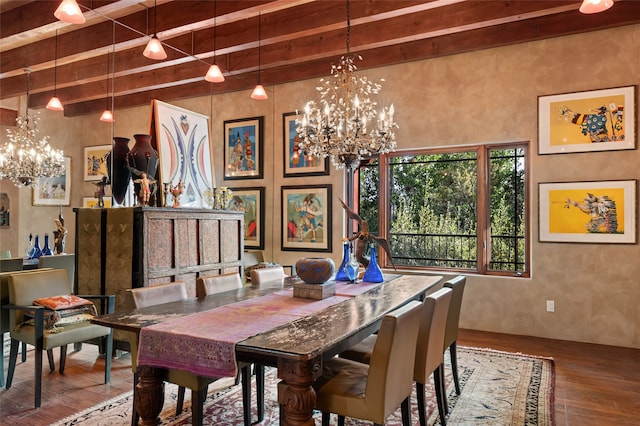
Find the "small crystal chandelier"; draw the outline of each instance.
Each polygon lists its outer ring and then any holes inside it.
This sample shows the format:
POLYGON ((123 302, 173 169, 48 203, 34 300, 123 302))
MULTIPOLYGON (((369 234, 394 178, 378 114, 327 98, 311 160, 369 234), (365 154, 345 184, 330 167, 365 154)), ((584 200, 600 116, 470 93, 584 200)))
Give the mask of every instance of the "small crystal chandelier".
MULTIPOLYGON (((394 151, 396 146, 394 129, 399 128, 394 119, 394 106, 385 107, 378 113, 378 106, 375 96, 379 94, 382 87, 380 83, 370 81, 367 77, 355 74, 357 69, 350 51, 350 24, 349 1, 347 0, 347 24, 346 55, 341 57, 338 65, 332 65, 330 78, 320 80, 321 86, 316 88, 320 93, 320 101, 307 101, 301 118, 296 120, 298 134, 302 141, 300 145, 307 155, 331 158, 332 164, 338 169, 356 169, 363 158, 394 151)), ((358 54, 357 59, 363 59, 358 54)))
POLYGON ((18 129, 6 129, 8 141, 0 146, 0 179, 10 179, 17 187, 32 187, 40 177, 53 177, 62 175, 65 171, 64 164, 64 156, 62 151, 51 148, 49 144, 49 137, 45 136, 38 140, 38 130, 37 125, 39 118, 38 114, 29 114, 28 106, 29 98, 29 81, 30 69, 25 69, 27 76, 26 112, 24 116, 18 116, 16 120, 18 129))

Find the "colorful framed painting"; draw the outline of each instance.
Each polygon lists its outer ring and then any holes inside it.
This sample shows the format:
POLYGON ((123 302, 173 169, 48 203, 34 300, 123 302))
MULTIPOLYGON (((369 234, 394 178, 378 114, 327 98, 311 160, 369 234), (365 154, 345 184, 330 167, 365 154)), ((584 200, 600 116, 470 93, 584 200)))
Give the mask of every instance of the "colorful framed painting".
POLYGON ((616 181, 569 182, 561 183, 539 183, 539 242, 606 243, 636 243, 636 179, 616 181))
POLYGON ((636 85, 616 88, 543 96, 538 97, 539 144, 538 149, 539 154, 551 154, 636 149, 636 85))
POLYGON ((65 171, 62 175, 54 177, 44 177, 38 178, 32 190, 33 200, 32 204, 35 206, 70 206, 71 182, 71 157, 65 157, 65 171))
POLYGON ((261 179, 263 176, 263 125, 264 117, 254 117, 242 119, 224 121, 224 162, 225 166, 224 175, 224 180, 243 179, 261 179))
POLYGON ((169 192, 165 193, 160 189, 167 185, 177 186, 181 180, 184 189, 180 199, 180 206, 196 208, 208 207, 202 195, 215 187, 211 145, 209 130, 209 117, 189 110, 153 99, 153 120, 155 136, 159 158, 159 176, 160 182, 158 193, 161 198, 161 205, 171 205, 173 201, 169 192), (168 199, 164 200, 165 194, 168 199))
POLYGON ((244 244, 245 248, 257 249, 261 250, 264 249, 264 237, 265 233, 264 226, 264 220, 265 210, 264 201, 265 187, 253 187, 251 188, 230 188, 232 192, 232 198, 228 208, 231 210, 244 211, 244 244))
POLYGON ((293 112, 283 114, 283 133, 284 147, 283 151, 284 155, 284 177, 305 176, 329 175, 329 157, 324 158, 308 155, 300 145, 300 139, 296 131, 297 125, 295 121, 303 115, 293 112))
POLYGON ((0 192, 0 227, 10 227, 10 214, 11 208, 10 203, 10 199, 7 193, 0 192))
POLYGON ((282 222, 282 251, 309 251, 330 252, 332 248, 331 235, 332 226, 331 222, 332 200, 331 194, 332 188, 330 184, 320 185, 285 186, 281 188, 282 222))
POLYGON ((111 145, 101 145, 97 146, 84 147, 84 181, 93 181, 102 180, 104 176, 108 176, 108 171, 106 161, 107 154, 111 151, 112 147, 111 145))
MULTIPOLYGON (((83 207, 88 208, 99 208, 99 199, 95 197, 83 197, 83 207)), ((111 208, 112 206, 112 202, 111 197, 106 196, 104 197, 103 198, 103 208, 111 208)))

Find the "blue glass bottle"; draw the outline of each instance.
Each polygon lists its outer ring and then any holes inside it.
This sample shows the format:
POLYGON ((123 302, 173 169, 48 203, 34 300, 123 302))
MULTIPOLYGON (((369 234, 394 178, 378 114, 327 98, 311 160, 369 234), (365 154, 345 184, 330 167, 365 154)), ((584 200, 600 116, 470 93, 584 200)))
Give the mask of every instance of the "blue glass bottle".
POLYGON ((365 270, 363 277, 363 282, 376 283, 383 282, 384 280, 382 272, 380 268, 377 263, 376 254, 376 247, 372 244, 370 248, 370 260, 369 264, 365 270))
POLYGON ((360 269, 359 262, 355 258, 354 252, 352 246, 350 246, 349 262, 344 267, 346 274, 350 283, 356 283, 359 273, 360 269))
POLYGON ((349 261, 349 244, 347 238, 343 242, 343 258, 341 263, 338 268, 335 280, 340 281, 351 281, 345 269, 345 267, 349 261))
POLYGON ((31 250, 30 255, 30 259, 37 259, 42 256, 42 252, 39 243, 39 235, 35 235, 34 242, 34 244, 31 250))
POLYGON ((44 235, 44 245, 42 249, 41 254, 44 256, 49 256, 53 255, 52 251, 49 245, 49 236, 46 232, 44 235))

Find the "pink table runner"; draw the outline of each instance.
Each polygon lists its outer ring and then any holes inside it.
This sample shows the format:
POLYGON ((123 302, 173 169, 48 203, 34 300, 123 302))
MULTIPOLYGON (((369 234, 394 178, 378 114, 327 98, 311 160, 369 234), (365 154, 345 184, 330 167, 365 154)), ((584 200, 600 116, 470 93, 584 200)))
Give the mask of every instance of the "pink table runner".
POLYGON ((165 321, 142 329, 140 335, 138 357, 138 365, 185 370, 205 377, 233 377, 238 373, 235 357, 235 344, 249 337, 272 329, 349 299, 347 296, 334 296, 321 300, 295 298, 283 291, 236 303, 207 311, 165 321))

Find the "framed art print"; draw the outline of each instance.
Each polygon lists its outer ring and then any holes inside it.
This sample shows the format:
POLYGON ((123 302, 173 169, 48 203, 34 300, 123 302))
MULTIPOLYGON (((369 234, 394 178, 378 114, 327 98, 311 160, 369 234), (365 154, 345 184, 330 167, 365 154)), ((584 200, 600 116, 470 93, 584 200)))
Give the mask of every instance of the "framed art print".
POLYGON ((225 166, 224 175, 224 180, 243 179, 261 179, 263 176, 263 117, 255 117, 250 118, 224 121, 224 162, 225 166))
POLYGON ((329 157, 324 158, 308 155, 303 148, 300 147, 300 139, 296 131, 297 125, 295 120, 303 115, 293 112, 283 114, 283 137, 284 147, 283 151, 284 155, 284 177, 303 176, 329 175, 329 157))
POLYGON ((636 243, 636 180, 614 181, 571 182, 557 183, 539 183, 539 242, 607 243, 636 243))
POLYGON ((538 97, 539 154, 550 154, 634 149, 636 145, 636 113, 635 109, 636 85, 616 88, 545 96, 538 97))
POLYGON ((38 178, 36 183, 33 188, 33 206, 70 206, 71 182, 71 157, 65 157, 65 171, 63 175, 52 177, 42 177, 38 178))
POLYGON ((215 187, 208 116, 153 99, 153 113, 155 134, 160 162, 159 167, 160 183, 158 193, 164 204, 170 205, 174 202, 170 193, 166 194, 168 199, 164 201, 165 193, 161 190, 165 184, 176 186, 181 181, 184 189, 180 199, 180 206, 197 208, 205 207, 206 203, 203 199, 203 194, 215 187))
POLYGON ((331 238, 331 184, 319 185, 287 186, 281 187, 282 223, 282 251, 313 251, 330 252, 332 247, 331 238))
POLYGON ((232 198, 228 208, 231 210, 244 211, 244 244, 245 248, 257 249, 261 250, 264 249, 264 215, 265 211, 264 200, 265 187, 255 187, 251 188, 230 188, 232 192, 232 198))
POLYGON ((108 176, 108 171, 106 161, 106 156, 112 149, 111 145, 100 145, 98 146, 84 147, 84 180, 87 181, 102 180, 103 176, 108 176))

